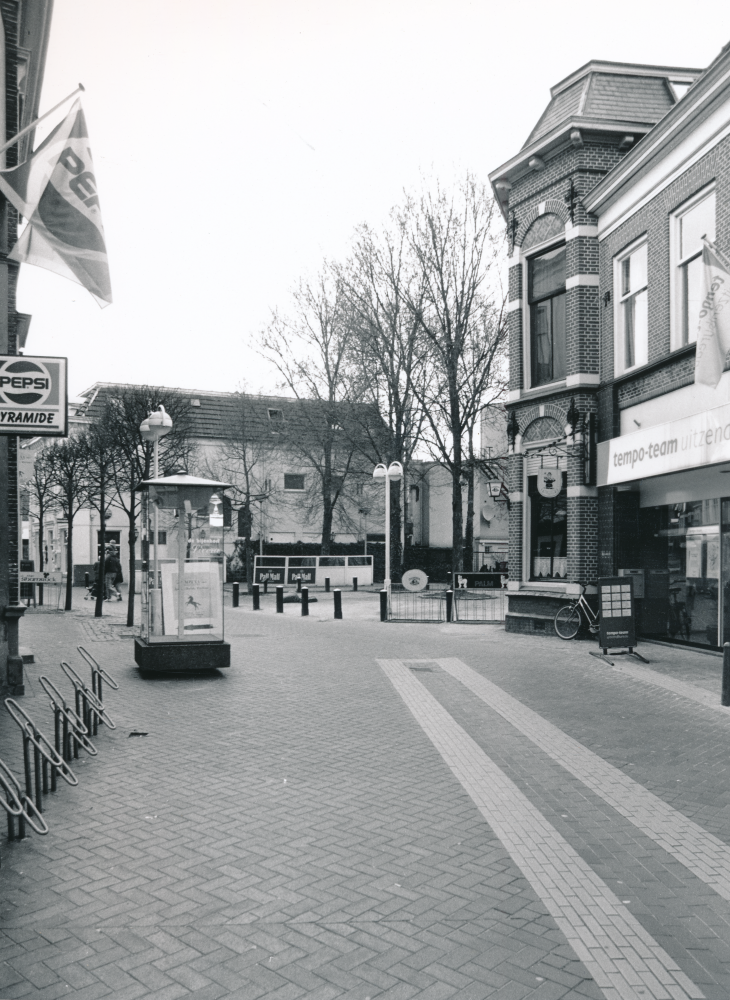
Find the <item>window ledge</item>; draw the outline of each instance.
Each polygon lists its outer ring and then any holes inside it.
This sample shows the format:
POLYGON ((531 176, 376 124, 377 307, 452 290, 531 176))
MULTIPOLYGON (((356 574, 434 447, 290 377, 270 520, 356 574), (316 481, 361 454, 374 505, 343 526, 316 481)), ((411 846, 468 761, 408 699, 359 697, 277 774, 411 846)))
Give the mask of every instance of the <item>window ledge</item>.
POLYGON ((631 380, 637 377, 641 377, 663 367, 668 363, 682 358, 688 356, 696 351, 696 342, 671 351, 661 358, 639 367, 633 368, 629 371, 616 376, 613 380, 613 385, 617 385, 631 380))
POLYGON ((567 387, 567 381, 564 379, 552 383, 548 383, 542 386, 528 389, 521 389, 519 400, 525 400, 536 399, 542 396, 556 394, 565 391, 567 387))

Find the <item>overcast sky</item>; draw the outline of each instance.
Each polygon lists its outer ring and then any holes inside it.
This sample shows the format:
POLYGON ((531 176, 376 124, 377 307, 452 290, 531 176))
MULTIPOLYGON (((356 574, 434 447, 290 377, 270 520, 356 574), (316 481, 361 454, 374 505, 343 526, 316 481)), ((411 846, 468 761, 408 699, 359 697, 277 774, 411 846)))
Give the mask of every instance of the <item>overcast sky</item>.
POLYGON ((52 106, 81 81, 110 260, 114 304, 102 311, 85 290, 46 271, 22 265, 17 308, 33 315, 26 353, 69 356, 69 390, 75 394, 97 381, 122 381, 232 392, 242 384, 274 392, 277 379, 247 344, 265 324, 272 308, 286 306, 288 292, 301 275, 315 272, 324 257, 343 256, 354 227, 363 220, 377 224, 425 172, 449 181, 469 170, 482 177, 518 151, 549 99, 549 88, 591 58, 704 68, 730 38, 730 4, 725 0, 706 0, 688 17, 687 5, 659 0, 621 0, 589 6, 584 2, 477 2, 446 0, 205 0, 56 0, 40 111, 52 106))

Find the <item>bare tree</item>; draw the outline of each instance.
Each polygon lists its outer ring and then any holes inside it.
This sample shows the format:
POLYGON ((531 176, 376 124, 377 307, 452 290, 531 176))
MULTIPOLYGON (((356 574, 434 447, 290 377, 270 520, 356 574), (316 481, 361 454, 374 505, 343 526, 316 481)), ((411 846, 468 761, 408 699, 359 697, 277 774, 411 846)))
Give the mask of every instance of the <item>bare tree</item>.
POLYGON ((438 184, 417 199, 409 198, 399 217, 422 278, 422 299, 409 298, 410 307, 429 346, 431 370, 429 379, 413 386, 426 418, 426 439, 432 455, 450 470, 452 489, 452 571, 463 571, 464 549, 463 486, 469 482, 463 476, 479 411, 489 397, 498 395, 504 390, 504 355, 506 336, 501 309, 492 305, 496 283, 498 254, 502 238, 493 201, 484 186, 469 175, 452 196, 438 184))
POLYGON ((275 366, 285 385, 299 401, 295 413, 285 429, 287 446, 298 454, 314 478, 307 493, 309 516, 321 519, 321 554, 329 554, 335 516, 346 517, 344 502, 346 480, 358 471, 357 449, 344 430, 345 414, 349 401, 348 364, 352 330, 337 276, 333 268, 325 265, 315 282, 300 282, 294 293, 292 314, 288 318, 276 312, 263 336, 261 354, 275 366))
POLYGON ((140 496, 135 491, 135 485, 150 477, 152 469, 153 443, 143 439, 140 430, 140 423, 162 404, 173 420, 172 431, 159 441, 159 454, 162 467, 188 466, 192 455, 191 433, 192 423, 189 399, 176 390, 152 386, 120 385, 106 389, 104 416, 110 423, 116 447, 113 452, 113 459, 109 474, 109 485, 112 495, 112 505, 124 511, 128 520, 128 591, 127 626, 134 625, 134 613, 137 519, 140 508, 140 496))
POLYGON ((66 564, 67 576, 65 602, 65 610, 72 610, 73 576, 73 532, 75 515, 86 505, 88 485, 86 461, 86 444, 83 436, 69 438, 45 449, 42 457, 47 469, 48 479, 57 496, 57 501, 67 525, 66 564))
POLYGON ((88 427, 83 437, 79 439, 79 446, 83 448, 83 458, 86 466, 87 486, 87 502, 99 512, 101 531, 101 539, 97 591, 95 609, 95 617, 102 617, 105 586, 106 536, 105 529, 107 517, 114 494, 114 469, 119 460, 118 446, 115 438, 114 415, 112 407, 107 404, 100 420, 88 427))
POLYGON ((53 477, 53 468, 47 452, 41 451, 36 457, 32 474, 26 482, 29 498, 29 512, 37 517, 39 537, 39 563, 38 570, 42 572, 44 564, 43 545, 44 526, 47 515, 52 513, 59 508, 57 493, 53 477))
POLYGON ((371 463, 400 461, 405 473, 401 489, 391 490, 391 549, 394 567, 402 566, 402 548, 401 543, 404 506, 401 501, 406 484, 409 464, 421 437, 424 413, 417 401, 416 385, 420 386, 422 396, 428 371, 428 345, 423 335, 417 312, 423 306, 423 284, 421 272, 414 264, 404 227, 396 224, 377 232, 364 224, 357 229, 351 256, 340 272, 341 288, 347 300, 354 334, 350 343, 350 390, 352 397, 371 402, 374 408, 353 408, 351 418, 357 428, 357 441, 371 463))
POLYGON ((280 452, 279 437, 273 442, 265 416, 268 411, 268 401, 257 395, 248 394, 242 391, 236 394, 232 419, 229 428, 229 436, 214 458, 207 461, 208 472, 211 476, 231 483, 233 507, 238 511, 239 527, 243 529, 243 561, 245 566, 247 587, 250 593, 253 583, 253 558, 252 539, 254 505, 276 500, 277 494, 271 474, 271 468, 280 452))

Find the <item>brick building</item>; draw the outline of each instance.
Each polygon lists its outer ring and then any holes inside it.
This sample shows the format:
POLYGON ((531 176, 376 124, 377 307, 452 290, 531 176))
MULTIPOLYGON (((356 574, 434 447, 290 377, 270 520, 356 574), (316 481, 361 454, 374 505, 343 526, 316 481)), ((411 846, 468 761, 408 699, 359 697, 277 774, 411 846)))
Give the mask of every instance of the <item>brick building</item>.
MULTIPOLYGON (((52 0, 0 0, 0 144, 4 144, 38 116, 38 108, 51 20, 52 0)), ((17 467, 17 436, 0 435, 0 695, 23 692, 22 660, 18 652, 18 620, 25 609, 18 601, 19 519, 17 467)), ((15 297, 19 265, 6 257, 17 240, 17 212, 0 197, 0 354, 16 354, 22 352, 30 318, 15 311, 15 297)), ((33 134, 29 133, 18 143, 8 148, 0 157, 0 168, 10 168, 23 161, 32 149, 33 134)))
MULTIPOLYGON (((641 423, 636 406, 647 423, 662 423, 678 404, 674 397, 685 386, 694 400, 702 396, 693 388, 695 292, 697 272, 694 226, 707 216, 709 191, 716 191, 718 220, 722 212, 722 128, 730 124, 730 94, 724 81, 726 52, 704 74, 696 69, 590 62, 551 89, 551 100, 520 153, 489 175, 510 234, 509 287, 510 357, 509 423, 510 529, 508 630, 552 632, 552 617, 565 596, 602 575, 648 568, 652 559, 661 562, 656 545, 643 552, 638 539, 661 515, 640 514, 640 510, 668 507, 672 486, 612 480, 606 474, 608 441, 641 423), (690 316, 682 318, 679 285, 690 280, 690 316), (691 231, 694 242, 686 254, 675 243, 691 231)), ((671 635, 673 591, 665 552, 661 599, 646 596, 642 627, 651 634, 671 635)), ((702 535, 700 561, 714 558, 713 544, 702 535)), ((690 528, 703 527, 705 514, 682 514, 690 528)), ((680 496, 681 503, 704 503, 714 492, 698 498, 680 496)), ((694 588, 696 602, 701 586, 684 581, 685 590, 694 588)), ((718 221, 717 240, 723 246, 722 225, 718 221)), ((647 575, 647 595, 655 593, 647 575)))

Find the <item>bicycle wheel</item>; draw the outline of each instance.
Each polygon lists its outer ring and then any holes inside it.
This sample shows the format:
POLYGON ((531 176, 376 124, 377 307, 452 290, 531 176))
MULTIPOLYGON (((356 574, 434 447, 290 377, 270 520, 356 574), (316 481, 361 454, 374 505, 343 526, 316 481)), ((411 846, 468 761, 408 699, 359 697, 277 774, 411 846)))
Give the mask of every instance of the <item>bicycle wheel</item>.
POLYGON ((555 616, 554 623, 555 630, 559 637, 566 640, 572 639, 577 635, 580 625, 581 618, 577 605, 571 604, 563 606, 559 609, 555 616))

